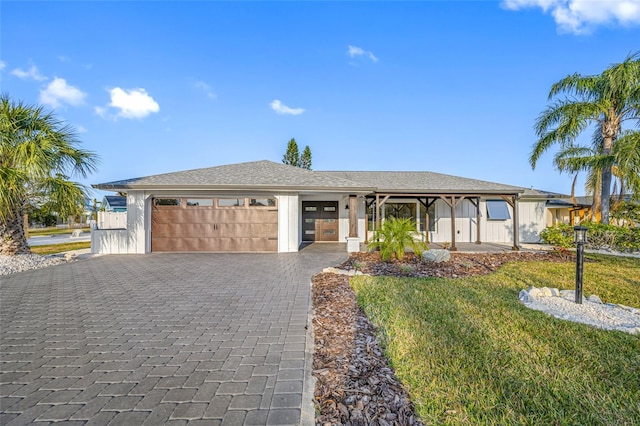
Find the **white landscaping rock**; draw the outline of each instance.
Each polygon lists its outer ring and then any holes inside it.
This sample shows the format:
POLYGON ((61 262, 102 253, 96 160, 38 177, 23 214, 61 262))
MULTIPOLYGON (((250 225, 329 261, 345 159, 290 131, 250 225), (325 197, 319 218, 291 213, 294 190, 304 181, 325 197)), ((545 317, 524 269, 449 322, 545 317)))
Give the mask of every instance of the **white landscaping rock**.
POLYGON ((519 300, 524 303, 530 303, 535 301, 535 299, 529 292, 525 290, 521 290, 519 294, 519 300))
POLYGON ((354 270, 355 269, 350 270, 346 270, 333 267, 326 267, 328 268, 324 268, 322 272, 327 273, 331 273, 341 275, 346 275, 351 276, 362 275, 364 274, 360 271, 354 270))
POLYGON ((21 272, 33 269, 39 269, 67 262, 64 258, 55 256, 43 256, 35 254, 24 254, 22 255, 9 256, 7 255, 0 255, 0 276, 21 272))
POLYGON ((597 295, 592 295, 587 299, 583 298, 582 305, 574 302, 575 294, 574 290, 563 290, 543 288, 539 289, 533 286, 526 290, 521 290, 518 297, 526 306, 532 309, 545 312, 557 318, 578 322, 609 330, 618 330, 633 334, 640 334, 640 309, 626 306, 607 303, 603 303, 597 295))
POLYGON ((551 289, 550 289, 547 287, 539 288, 541 297, 552 297, 552 294, 551 289))
POLYGON ((593 303, 602 304, 602 300, 596 295, 590 295, 587 299, 588 301, 593 303))
POLYGON ((432 261, 436 263, 446 262, 446 261, 450 260, 451 254, 448 250, 440 249, 433 249, 422 252, 422 256, 423 260, 428 261, 432 261))

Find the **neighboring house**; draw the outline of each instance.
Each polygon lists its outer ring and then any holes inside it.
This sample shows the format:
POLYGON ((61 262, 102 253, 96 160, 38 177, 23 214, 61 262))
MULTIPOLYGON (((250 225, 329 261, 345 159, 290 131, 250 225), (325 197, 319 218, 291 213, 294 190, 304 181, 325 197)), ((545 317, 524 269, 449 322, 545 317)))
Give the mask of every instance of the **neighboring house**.
POLYGON ((567 197, 556 193, 557 197, 548 199, 546 204, 547 210, 545 225, 550 226, 563 223, 565 224, 576 225, 585 220, 589 220, 592 209, 593 198, 589 196, 571 197, 567 197))
POLYGON ((374 230, 387 216, 408 217, 414 219, 424 239, 433 242, 448 242, 455 251, 456 242, 486 242, 507 243, 517 250, 520 242, 539 242, 539 233, 546 225, 546 204, 549 194, 519 187, 429 172, 397 172, 313 171, 268 161, 257 161, 143 177, 93 185, 97 189, 127 192, 127 229, 95 230, 92 237, 92 250, 96 253, 141 253, 171 251, 256 251, 295 252, 305 242, 341 241, 366 242, 371 239, 374 230))
POLYGON ((127 212, 127 197, 118 195, 113 195, 111 196, 105 196, 102 201, 101 205, 101 209, 107 212, 127 212))

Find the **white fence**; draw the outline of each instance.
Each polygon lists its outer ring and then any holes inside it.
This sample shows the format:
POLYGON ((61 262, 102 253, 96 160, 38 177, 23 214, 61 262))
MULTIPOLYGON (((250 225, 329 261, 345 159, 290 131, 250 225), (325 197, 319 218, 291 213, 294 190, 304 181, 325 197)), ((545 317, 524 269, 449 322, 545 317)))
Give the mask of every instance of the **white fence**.
POLYGON ((98 212, 97 229, 127 229, 127 212, 98 212))

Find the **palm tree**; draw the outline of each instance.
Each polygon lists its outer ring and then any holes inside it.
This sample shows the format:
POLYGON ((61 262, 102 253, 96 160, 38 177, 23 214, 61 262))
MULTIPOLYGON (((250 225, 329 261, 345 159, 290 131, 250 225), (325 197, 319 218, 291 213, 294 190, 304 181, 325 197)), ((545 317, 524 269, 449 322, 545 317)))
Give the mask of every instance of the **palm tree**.
MULTIPOLYGON (((536 121, 535 130, 539 139, 534 145, 529 161, 534 169, 540 156, 554 144, 558 144, 565 150, 574 148, 576 139, 589 125, 596 124, 596 136, 593 142, 602 141, 589 161, 584 161, 583 167, 599 169, 601 174, 600 203, 602 223, 609 223, 609 217, 612 175, 612 171, 616 161, 612 154, 617 143, 624 145, 624 139, 634 138, 633 134, 638 132, 625 131, 622 126, 625 121, 635 121, 640 125, 640 52, 628 56, 621 64, 613 64, 601 74, 592 76, 583 76, 579 74, 569 75, 553 85, 549 94, 549 101, 564 93, 567 97, 555 101, 542 112, 536 121)), ((629 151, 621 150, 620 154, 629 151)))
POLYGON ((42 107, 13 102, 7 94, 1 94, 0 99, 0 254, 21 254, 30 252, 25 236, 23 215, 25 207, 30 199, 37 199, 46 204, 49 209, 65 217, 76 213, 84 201, 86 192, 83 186, 69 180, 69 175, 79 175, 85 177, 94 170, 98 160, 95 154, 78 148, 79 143, 73 129, 59 120, 51 112, 44 112, 42 107))
POLYGON ((379 229, 375 231, 374 241, 368 246, 372 250, 380 249, 382 261, 389 261, 394 255, 397 260, 402 260, 407 247, 411 248, 416 254, 421 255, 424 250, 428 248, 425 243, 418 239, 419 235, 416 229, 416 223, 409 218, 402 218, 390 217, 384 221, 379 229))

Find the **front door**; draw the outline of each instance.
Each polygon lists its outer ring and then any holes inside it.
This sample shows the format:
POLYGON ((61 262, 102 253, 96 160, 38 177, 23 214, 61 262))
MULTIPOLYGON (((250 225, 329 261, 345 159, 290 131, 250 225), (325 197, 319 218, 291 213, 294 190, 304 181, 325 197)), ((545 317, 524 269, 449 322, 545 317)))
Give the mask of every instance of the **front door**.
POLYGON ((306 242, 333 241, 338 241, 338 202, 328 202, 308 201, 302 203, 303 213, 302 212, 303 230, 303 235, 302 240, 306 242))

